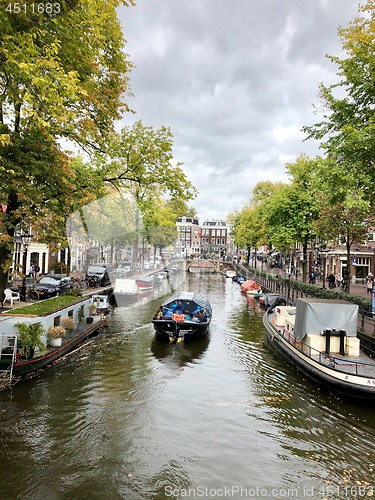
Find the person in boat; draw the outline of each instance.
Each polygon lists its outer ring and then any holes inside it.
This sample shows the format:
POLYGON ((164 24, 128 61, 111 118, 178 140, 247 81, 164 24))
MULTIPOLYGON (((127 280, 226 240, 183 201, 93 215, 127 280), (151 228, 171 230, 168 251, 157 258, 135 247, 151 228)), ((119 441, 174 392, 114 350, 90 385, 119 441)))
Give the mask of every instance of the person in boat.
POLYGON ((198 312, 202 309, 201 308, 200 306, 196 306, 198 307, 191 313, 192 315, 197 317, 198 312))
POLYGON ((163 313, 163 309, 162 306, 161 306, 156 313, 154 317, 154 319, 161 320, 159 319, 163 319, 164 315, 163 313))
POLYGON ((187 310, 186 309, 184 313, 185 315, 185 321, 191 321, 192 319, 192 317, 189 311, 187 310))
POLYGON ((204 309, 200 310, 202 311, 198 311, 197 315, 199 322, 206 322, 207 320, 207 315, 205 311, 203 314, 204 309))
POLYGON ((175 313, 180 314, 184 314, 184 309, 183 304, 179 301, 178 301, 174 309, 175 313))

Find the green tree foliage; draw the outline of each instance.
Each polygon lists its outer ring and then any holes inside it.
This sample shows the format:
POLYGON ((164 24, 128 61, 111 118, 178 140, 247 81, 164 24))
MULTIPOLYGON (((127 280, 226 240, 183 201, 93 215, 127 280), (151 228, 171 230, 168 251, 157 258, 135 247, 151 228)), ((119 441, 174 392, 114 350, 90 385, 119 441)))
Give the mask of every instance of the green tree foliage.
POLYGON ((63 138, 74 142, 87 151, 105 148, 115 120, 128 108, 122 97, 128 93, 128 76, 131 66, 124 51, 124 41, 116 11, 119 0, 81 0, 61 3, 62 11, 59 15, 40 14, 36 19, 27 11, 25 15, 7 12, 1 19, 0 67, 0 204, 6 208, 0 215, 0 299, 4 289, 13 246, 14 229, 17 224, 36 225, 40 238, 44 234, 41 220, 48 229, 50 238, 54 236, 54 228, 61 228, 73 207, 87 202, 96 184, 89 171, 77 170, 61 150, 59 141, 63 138))
POLYGON ((197 210, 193 207, 189 207, 185 201, 181 199, 179 199, 173 198, 175 199, 171 199, 167 200, 166 205, 173 213, 176 221, 179 217, 187 216, 185 217, 196 218, 198 217, 197 210))
POLYGON ((374 113, 375 97, 375 0, 370 0, 359 6, 359 16, 345 28, 340 27, 338 31, 346 57, 341 59, 333 56, 328 56, 338 67, 339 82, 330 86, 320 85, 320 96, 323 107, 323 120, 310 127, 304 127, 304 131, 308 134, 308 138, 323 140, 322 146, 330 159, 335 159, 336 163, 341 166, 343 172, 349 169, 358 174, 367 176, 367 182, 363 184, 364 193, 370 198, 374 199, 374 191, 372 187, 374 180, 375 143, 373 139, 375 131, 375 117, 374 113))
MULTIPOLYGON (((155 205, 155 199, 169 198, 172 205, 178 206, 195 197, 197 191, 187 179, 181 167, 181 163, 172 164, 173 156, 172 151, 173 137, 169 128, 165 127, 155 130, 151 127, 145 127, 139 120, 131 127, 124 127, 119 135, 112 135, 110 160, 100 152, 96 157, 97 166, 101 168, 106 182, 111 183, 119 188, 128 188, 134 196, 141 213, 145 218, 144 222, 147 238, 149 238, 148 227, 155 227, 155 219, 152 215, 155 205)), ((138 255, 138 242, 136 242, 133 254, 133 266, 138 255)))
POLYGON ((318 218, 319 212, 319 179, 317 173, 317 161, 302 155, 295 162, 285 165, 290 180, 290 184, 279 186, 272 197, 268 199, 267 203, 264 208, 266 223, 269 229, 270 239, 273 245, 282 251, 288 252, 293 249, 296 243, 301 243, 303 250, 303 280, 306 281, 306 266, 308 242, 315 238, 313 221, 318 218))
POLYGON ((169 128, 165 127, 155 130, 151 127, 143 126, 140 120, 131 127, 124 127, 119 134, 113 134, 109 148, 110 154, 110 159, 101 154, 97 154, 96 161, 105 174, 105 167, 107 171, 105 180, 117 186, 129 188, 134 194, 137 200, 146 200, 155 190, 159 190, 163 195, 167 195, 173 200, 187 201, 194 198, 197 191, 187 179, 181 167, 182 163, 172 164, 173 156, 172 150, 173 142, 173 136, 169 128))
MULTIPOLYGON (((319 235, 327 241, 331 241, 335 243, 345 242, 348 264, 351 260, 351 247, 354 243, 361 244, 366 240, 368 226, 374 223, 372 204, 368 197, 364 188, 364 176, 349 169, 343 170, 341 165, 332 160, 319 160, 317 171, 322 190, 320 197, 320 210, 318 219, 314 221, 314 225, 319 235)), ((348 278, 348 287, 350 287, 350 266, 347 266, 348 278)))

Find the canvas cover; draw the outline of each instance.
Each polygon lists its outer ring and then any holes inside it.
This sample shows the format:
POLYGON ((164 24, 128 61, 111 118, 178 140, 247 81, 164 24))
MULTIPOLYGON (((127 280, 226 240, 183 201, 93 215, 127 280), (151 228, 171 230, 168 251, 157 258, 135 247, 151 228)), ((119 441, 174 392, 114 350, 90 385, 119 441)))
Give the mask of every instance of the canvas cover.
POLYGON ((255 281, 251 280, 248 280, 241 283, 240 287, 243 292, 247 292, 251 290, 259 290, 260 288, 260 287, 255 281))
POLYGON ((127 294, 131 295, 134 294, 138 293, 139 290, 136 281, 132 279, 117 279, 115 283, 114 289, 114 293, 127 294))
POLYGON ((297 299, 295 329, 295 336, 297 340, 302 340, 306 334, 318 334, 327 329, 334 329, 338 330, 343 329, 347 332, 347 336, 355 337, 357 334, 358 305, 348 303, 336 300, 310 299, 297 299))
POLYGON ((191 292, 187 292, 183 291, 167 299, 162 305, 162 307, 167 307, 179 301, 186 303, 189 302, 193 303, 196 305, 206 309, 210 316, 212 314, 211 307, 207 299, 203 296, 197 293, 191 292))

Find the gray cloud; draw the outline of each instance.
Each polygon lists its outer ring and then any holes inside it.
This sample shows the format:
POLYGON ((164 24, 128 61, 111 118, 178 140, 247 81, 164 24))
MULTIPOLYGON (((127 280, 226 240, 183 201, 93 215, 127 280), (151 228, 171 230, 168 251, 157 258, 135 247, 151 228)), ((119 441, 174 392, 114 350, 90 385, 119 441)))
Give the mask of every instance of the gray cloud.
POLYGON ((174 136, 174 155, 176 160, 184 163, 184 172, 201 193, 192 203, 198 210, 201 222, 207 218, 226 218, 227 212, 246 202, 256 183, 262 180, 286 180, 284 168, 286 162, 292 162, 303 152, 312 156, 319 154, 318 144, 313 141, 303 142, 302 126, 317 122, 310 103, 317 103, 318 83, 322 81, 328 84, 337 80, 336 67, 326 58, 325 54, 340 55, 341 47, 337 34, 338 25, 346 26, 357 14, 357 0, 192 0, 185 2, 178 0, 139 0, 137 7, 118 9, 130 59, 137 66, 130 76, 132 90, 136 97, 129 100, 130 107, 138 113, 134 116, 127 115, 119 126, 128 125, 141 118, 144 125, 169 126, 174 136))

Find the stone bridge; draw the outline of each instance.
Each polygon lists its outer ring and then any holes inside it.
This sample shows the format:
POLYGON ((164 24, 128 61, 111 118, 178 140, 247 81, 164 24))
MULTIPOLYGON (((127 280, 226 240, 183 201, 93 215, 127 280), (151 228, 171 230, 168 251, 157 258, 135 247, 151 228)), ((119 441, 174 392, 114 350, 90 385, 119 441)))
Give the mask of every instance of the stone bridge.
POLYGON ((197 269, 205 270, 213 272, 220 272, 224 269, 234 269, 233 264, 230 262, 212 259, 185 259, 186 272, 195 272, 191 269, 197 269))

